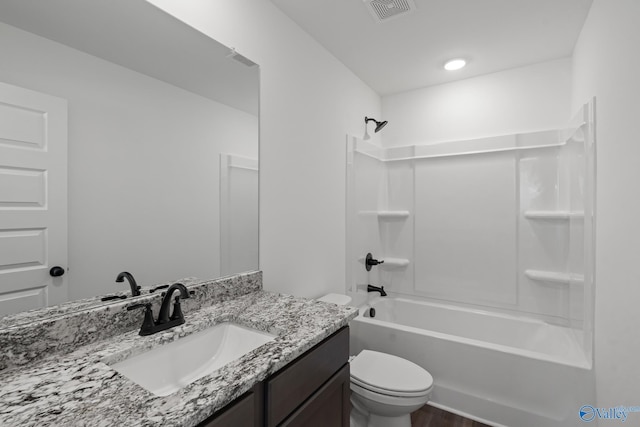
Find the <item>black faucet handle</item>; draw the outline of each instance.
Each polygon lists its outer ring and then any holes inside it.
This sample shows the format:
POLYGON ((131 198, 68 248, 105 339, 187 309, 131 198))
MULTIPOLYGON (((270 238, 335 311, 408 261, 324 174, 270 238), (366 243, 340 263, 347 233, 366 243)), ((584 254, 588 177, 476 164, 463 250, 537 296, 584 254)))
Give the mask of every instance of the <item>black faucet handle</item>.
POLYGON ((174 298, 174 302, 172 314, 169 320, 172 321, 179 320, 183 322, 184 322, 184 316, 181 309, 180 299, 179 295, 174 298))
POLYGON ((384 260, 380 260, 374 259, 371 253, 368 253, 365 258, 365 266, 367 271, 370 271, 372 266, 374 266, 385 263, 384 262, 384 260))
POLYGON ((140 304, 135 304, 127 307, 127 311, 130 311, 141 308, 145 308, 145 316, 140 330, 138 335, 149 335, 153 333, 155 325, 156 325, 153 316, 152 303, 142 303, 140 304))
POLYGON ((109 301, 117 299, 125 299, 128 297, 125 295, 112 295, 110 296, 106 296, 101 298, 101 301, 109 301))
POLYGON ((126 310, 129 311, 136 310, 134 309, 144 308, 148 305, 150 305, 150 303, 139 303, 141 304, 136 304, 129 306, 126 307, 126 310))
MULTIPOLYGON (((169 285, 167 284, 163 285, 160 285, 153 288, 149 290, 149 293, 152 293, 156 291, 156 290, 165 289, 169 287, 169 285)), ((164 296, 164 293, 163 294, 164 296)))

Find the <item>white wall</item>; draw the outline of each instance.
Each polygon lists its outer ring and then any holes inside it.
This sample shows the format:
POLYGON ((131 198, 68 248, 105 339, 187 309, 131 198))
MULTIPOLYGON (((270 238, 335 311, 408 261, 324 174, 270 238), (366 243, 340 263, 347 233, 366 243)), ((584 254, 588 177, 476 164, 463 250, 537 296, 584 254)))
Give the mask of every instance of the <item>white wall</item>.
POLYGON ((208 278, 220 276, 219 189, 219 152, 256 157, 258 124, 256 117, 43 38, 0 23, 0 81, 68 99, 69 109, 68 171, 69 271, 68 276, 71 300, 128 289, 127 284, 114 284, 115 276, 122 271, 131 271, 140 285, 149 285, 190 276, 208 278))
POLYGON ((261 67, 260 136, 260 265, 264 273, 265 289, 305 296, 317 296, 327 292, 343 292, 345 276, 345 133, 362 135, 364 115, 380 115, 380 97, 333 56, 268 1, 244 0, 190 0, 177 2, 170 0, 150 0, 155 4, 258 63, 261 67))
POLYGON ((410 145, 477 138, 558 128, 566 125, 572 114, 570 110, 571 90, 571 60, 567 58, 504 71, 383 97, 383 118, 390 123, 381 131, 384 146, 410 145))
MULTIPOLYGON (((638 272, 640 231, 640 200, 638 196, 640 145, 637 124, 640 113, 640 60, 636 54, 640 45, 640 27, 638 23, 640 4, 637 0, 594 0, 591 10, 574 51, 574 79, 573 108, 596 96, 597 178, 595 342, 595 366, 598 406, 637 405, 640 398, 640 309, 640 281, 638 272)), ((640 414, 630 414, 627 422, 640 423, 640 414)))

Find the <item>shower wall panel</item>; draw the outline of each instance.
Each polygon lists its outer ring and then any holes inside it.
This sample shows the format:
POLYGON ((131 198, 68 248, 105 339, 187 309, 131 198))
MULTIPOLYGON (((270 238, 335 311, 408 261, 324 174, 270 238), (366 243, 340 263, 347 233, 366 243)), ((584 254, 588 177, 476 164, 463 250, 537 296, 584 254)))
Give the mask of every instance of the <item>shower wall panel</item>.
POLYGON ((380 218, 378 224, 382 247, 381 258, 385 259, 408 260, 406 265, 388 263, 380 265, 376 272, 379 278, 380 283, 398 292, 407 293, 413 293, 413 285, 414 281, 412 261, 413 257, 414 181, 413 165, 411 161, 386 164, 384 168, 388 187, 386 199, 380 207, 390 212, 406 212, 406 216, 401 214, 397 217, 380 218))
MULTIPOLYGON (((382 163, 376 158, 379 148, 357 138, 347 137, 347 217, 347 236, 346 249, 347 253, 346 280, 347 285, 352 291, 369 283, 375 284, 381 282, 377 276, 373 277, 371 273, 366 271, 364 261, 366 253, 371 252, 376 256, 381 257, 382 248, 378 217, 378 212, 381 200, 386 199, 387 190, 386 177, 382 163)), ((378 270, 373 270, 375 276, 378 270)))
POLYGON ((554 323, 565 323, 568 316, 569 292, 568 287, 558 283, 538 280, 529 276, 527 272, 533 271, 567 273, 566 264, 570 249, 569 232, 566 219, 555 215, 561 212, 569 212, 567 204, 567 174, 561 169, 563 148, 557 147, 529 151, 521 154, 519 161, 519 236, 518 249, 519 255, 518 282, 520 311, 554 317, 554 323))
POLYGON ((415 291, 422 295, 441 299, 472 303, 495 304, 517 304, 517 205, 516 162, 512 152, 475 155, 466 155, 416 160, 415 167, 415 291))

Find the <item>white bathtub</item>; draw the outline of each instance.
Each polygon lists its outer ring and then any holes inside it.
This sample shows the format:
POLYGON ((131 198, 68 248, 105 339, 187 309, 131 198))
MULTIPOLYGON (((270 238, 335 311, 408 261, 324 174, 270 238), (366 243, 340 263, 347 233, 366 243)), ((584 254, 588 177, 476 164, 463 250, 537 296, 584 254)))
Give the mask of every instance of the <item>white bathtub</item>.
POLYGON ((578 415, 579 408, 594 401, 592 374, 590 364, 570 329, 536 320, 401 298, 386 297, 375 299, 361 308, 359 316, 351 322, 351 351, 353 355, 365 348, 397 355, 412 361, 427 369, 434 376, 435 386, 430 403, 437 406, 495 426, 524 427, 584 426, 578 415), (376 313, 374 318, 367 317, 372 306, 376 313))

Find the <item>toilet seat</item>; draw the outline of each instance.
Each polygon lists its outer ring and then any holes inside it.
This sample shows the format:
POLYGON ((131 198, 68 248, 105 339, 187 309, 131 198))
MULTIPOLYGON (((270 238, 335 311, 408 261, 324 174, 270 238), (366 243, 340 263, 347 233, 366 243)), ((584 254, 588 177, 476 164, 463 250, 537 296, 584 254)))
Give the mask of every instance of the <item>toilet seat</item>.
POLYGON ((381 404, 391 405, 397 408, 408 407, 413 407, 415 406, 420 407, 426 403, 431 390, 424 395, 414 396, 394 396, 381 393, 364 388, 352 382, 350 388, 352 392, 352 396, 359 396, 381 404))
POLYGON ((356 385, 362 389, 375 393, 380 394, 391 397, 422 397, 427 395, 431 393, 432 387, 422 391, 414 392, 406 392, 394 390, 389 390, 379 387, 374 386, 370 384, 364 383, 352 377, 351 378, 351 383, 356 385))
POLYGON ((350 372, 352 384, 371 392, 396 397, 421 397, 429 394, 433 386, 433 378, 428 372, 416 364, 405 359, 389 354, 368 350, 364 350, 351 361, 350 372))

